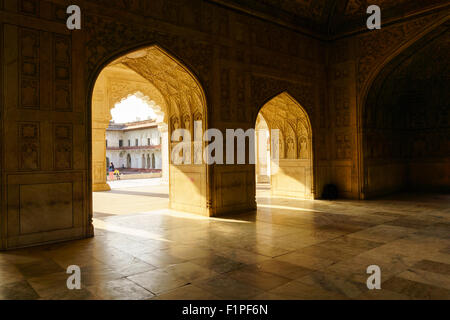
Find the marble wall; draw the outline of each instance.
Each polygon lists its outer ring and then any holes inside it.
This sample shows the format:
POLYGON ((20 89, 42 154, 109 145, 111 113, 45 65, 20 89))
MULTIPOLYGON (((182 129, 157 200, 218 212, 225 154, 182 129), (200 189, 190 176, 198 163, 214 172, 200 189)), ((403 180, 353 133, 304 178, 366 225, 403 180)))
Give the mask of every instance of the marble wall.
MULTIPOLYGON (((398 185, 404 185, 403 173, 406 169, 395 159, 387 157, 385 160, 372 165, 365 149, 366 133, 366 110, 370 93, 373 89, 377 77, 389 68, 389 63, 402 54, 414 54, 414 44, 431 36, 438 28, 448 28, 449 8, 383 27, 377 32, 363 32, 352 37, 344 37, 337 39, 330 44, 327 59, 327 68, 326 72, 328 93, 325 103, 320 105, 324 113, 329 115, 328 119, 321 119, 319 125, 321 129, 316 137, 315 148, 318 161, 316 165, 316 181, 318 190, 322 190, 323 183, 331 182, 337 185, 341 195, 353 198, 364 199, 399 190, 398 185), (371 192, 376 189, 384 192, 371 192)), ((386 136, 391 142, 393 138, 386 130, 386 136)))
POLYGON ((447 59, 450 45, 450 33, 448 24, 436 29, 390 62, 377 77, 371 87, 364 110, 364 154, 368 171, 367 191, 372 195, 378 195, 400 190, 423 190, 448 191, 450 184, 450 119, 449 115, 450 103, 449 87, 450 67, 447 59))
MULTIPOLYGON (((365 173, 362 151, 362 131, 361 110, 372 82, 387 62, 448 19, 447 9, 397 21, 377 32, 362 32, 335 39, 304 33, 206 1, 193 0, 183 6, 176 0, 133 1, 105 0, 94 1, 82 0, 76 1, 82 9, 82 30, 71 31, 66 28, 66 8, 73 1, 57 0, 4 0, 0 3, 1 81, 2 102, 0 107, 1 183, 0 230, 1 248, 5 249, 93 236, 92 217, 92 185, 96 176, 92 148, 96 144, 92 96, 94 85, 103 67, 137 49, 156 45, 182 64, 203 91, 205 106, 202 118, 205 128, 254 128, 257 114, 266 102, 283 92, 288 92, 304 109, 311 122, 312 197, 318 198, 325 183, 336 183, 344 197, 365 198, 365 173)), ((170 167, 171 195, 196 185, 199 206, 192 206, 190 200, 181 196, 176 207, 211 216, 255 208, 255 165, 215 165, 203 166, 170 167)), ((157 76, 147 69, 143 74, 157 82, 157 76)), ((139 66, 127 59, 128 66, 134 70, 139 66)))

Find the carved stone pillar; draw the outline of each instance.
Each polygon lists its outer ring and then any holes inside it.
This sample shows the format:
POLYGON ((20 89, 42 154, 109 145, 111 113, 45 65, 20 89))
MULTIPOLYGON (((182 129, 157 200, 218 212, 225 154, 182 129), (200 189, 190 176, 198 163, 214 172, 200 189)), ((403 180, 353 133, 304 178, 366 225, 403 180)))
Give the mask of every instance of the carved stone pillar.
POLYGON ((260 154, 260 144, 259 146, 260 140, 260 130, 256 130, 255 133, 255 152, 256 156, 255 159, 255 163, 256 173, 255 171, 256 178, 256 182, 259 183, 258 177, 259 177, 261 170, 260 164, 261 166, 259 154, 260 154))
POLYGON ((107 170, 106 161, 106 130, 109 123, 109 119, 101 121, 93 121, 92 138, 92 159, 93 181, 93 192, 102 191, 107 191, 112 190, 106 181, 107 170))
POLYGON ((256 177, 257 183, 269 183, 270 181, 268 170, 268 166, 267 151, 268 147, 267 142, 267 132, 264 128, 256 131, 256 145, 257 147, 255 161, 256 159, 256 177))
POLYGON ((93 190, 94 192, 101 191, 109 191, 110 187, 106 181, 107 170, 106 161, 106 129, 108 128, 111 117, 110 110, 110 104, 108 94, 109 93, 107 80, 104 75, 100 75, 94 88, 92 103, 92 176, 93 190))

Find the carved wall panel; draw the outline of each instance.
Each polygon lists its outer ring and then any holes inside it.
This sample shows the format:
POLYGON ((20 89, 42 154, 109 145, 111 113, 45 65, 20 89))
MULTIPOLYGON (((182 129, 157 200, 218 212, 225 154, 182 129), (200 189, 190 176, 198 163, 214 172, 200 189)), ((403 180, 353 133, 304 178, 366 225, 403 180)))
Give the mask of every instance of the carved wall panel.
POLYGON ((356 164, 358 163, 358 154, 356 150, 357 141, 356 112, 356 86, 355 82, 356 74, 353 57, 354 51, 354 44, 353 39, 344 38, 336 41, 328 47, 329 59, 327 82, 328 89, 327 110, 329 117, 326 129, 320 133, 322 133, 317 147, 321 149, 325 148, 327 149, 318 151, 320 164, 321 178, 317 184, 318 192, 321 193, 325 185, 331 183, 336 184, 340 197, 355 198, 359 198, 358 179, 358 168, 356 164))
POLYGON ((350 116, 351 118, 350 109, 350 95, 347 87, 334 87, 334 102, 335 114, 334 118, 335 122, 335 126, 338 128, 343 127, 350 127, 350 116))
POLYGON ((246 83, 245 74, 242 73, 242 70, 238 70, 236 76, 235 86, 236 94, 235 93, 236 100, 234 104, 236 108, 237 121, 250 122, 249 112, 246 101, 246 83))
POLYGON ((40 127, 38 122, 28 122, 26 123, 19 123, 19 139, 18 143, 19 149, 19 169, 24 170, 40 170, 40 127))
POLYGON ((73 165, 73 129, 72 124, 54 124, 54 157, 54 168, 58 170, 63 170, 72 169, 73 165))
POLYGON ((72 205, 73 191, 73 185, 70 183, 59 183, 55 184, 20 185, 20 234, 23 235, 62 229, 69 229, 73 227, 73 209, 72 205), (44 216, 36 214, 36 208, 42 207, 46 210, 44 216), (48 206, 49 199, 54 202, 51 206, 48 206), (53 212, 59 212, 55 216, 53 212))
POLYGON ((40 54, 40 42, 39 31, 30 29, 20 29, 19 48, 20 52, 19 52, 21 60, 19 64, 20 86, 21 90, 19 95, 21 108, 39 109, 40 103, 40 54))
POLYGON ((229 212, 235 212, 252 210, 256 209, 255 190, 256 192, 255 165, 223 165, 221 166, 216 166, 214 173, 214 177, 211 189, 215 191, 211 194, 211 209, 213 216, 217 216, 225 214, 229 212))
POLYGON ((333 171, 332 175, 333 177, 333 181, 336 185, 338 189, 342 193, 350 193, 352 190, 352 167, 343 165, 337 165, 333 167, 333 171))
POLYGON ((20 12, 25 14, 27 15, 38 16, 39 14, 39 0, 19 0, 20 6, 20 12))
POLYGON ((351 135, 349 134, 336 134, 335 139, 335 146, 336 154, 335 159, 340 159, 338 160, 347 159, 351 159, 352 154, 352 150, 351 135))
POLYGON ((66 24, 67 18, 67 12, 66 14, 67 7, 61 4, 55 3, 53 3, 52 6, 52 18, 57 22, 61 23, 66 24))
POLYGON ((169 186, 170 206, 172 209, 185 211, 206 216, 212 216, 210 211, 207 204, 207 191, 206 166, 198 165, 172 165, 171 163, 169 177, 170 181, 169 186), (186 192, 186 190, 190 190, 190 192, 186 192))
POLYGON ((230 70, 225 68, 221 70, 220 77, 220 106, 221 104, 220 119, 226 122, 233 121, 235 117, 235 113, 234 106, 231 105, 230 94, 231 94, 230 83, 230 70))
POLYGON ((7 183, 8 192, 7 199, 9 205, 8 210, 6 247, 10 248, 26 246, 37 244, 43 241, 51 242, 74 239, 87 236, 86 228, 87 220, 83 208, 85 204, 83 199, 84 195, 84 176, 80 173, 63 173, 47 174, 39 173, 34 175, 20 174, 12 174, 8 176, 7 183))
MULTIPOLYGON (((60 31, 56 24, 49 28, 49 23, 29 23, 29 18, 18 19, 18 26, 10 23, 15 20, 8 18, 9 24, 2 24, 2 55, 1 68, 5 75, 2 85, 2 133, 1 163, 6 159, 7 166, 1 166, 2 174, 2 211, 1 249, 17 247, 49 242, 80 238, 92 235, 86 196, 87 165, 85 115, 83 89, 80 85, 83 73, 72 67, 79 62, 82 56, 73 54, 75 50, 72 37, 64 24, 60 31), (75 103, 73 97, 75 93, 78 98, 75 103)), ((52 5, 39 1, 17 1, 15 6, 9 0, 5 8, 18 14, 22 13, 35 19, 42 15, 50 17, 52 5)))
POLYGON ((71 39, 69 36, 53 35, 53 42, 54 68, 53 74, 54 78, 53 82, 54 86, 54 102, 53 106, 55 111, 63 111, 67 112, 72 110, 72 101, 71 78, 71 69, 72 65, 71 58, 71 39))

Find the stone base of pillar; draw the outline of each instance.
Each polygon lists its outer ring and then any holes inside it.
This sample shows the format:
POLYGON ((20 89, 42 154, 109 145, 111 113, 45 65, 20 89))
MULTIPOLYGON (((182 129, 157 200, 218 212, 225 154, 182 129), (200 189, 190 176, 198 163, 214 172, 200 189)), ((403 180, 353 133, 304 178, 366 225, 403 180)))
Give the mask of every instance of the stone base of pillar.
POLYGON ((90 223, 90 225, 88 227, 87 233, 86 237, 89 238, 90 238, 94 237, 95 233, 94 227, 92 223, 90 223))
POLYGON ((101 183, 97 184, 93 184, 93 192, 108 191, 112 190, 110 189, 112 188, 108 185, 110 184, 105 183, 101 183))
POLYGON ((161 149, 162 171, 161 184, 168 185, 169 183, 169 145, 168 132, 168 128, 167 124, 161 122, 158 126, 159 131, 160 129, 161 139, 161 149))
POLYGON ((258 184, 270 184, 270 177, 267 175, 257 175, 256 180, 258 184))
POLYGON ((168 168, 166 172, 165 170, 164 172, 164 169, 163 169, 161 177, 161 184, 162 184, 166 185, 169 184, 169 179, 168 168))

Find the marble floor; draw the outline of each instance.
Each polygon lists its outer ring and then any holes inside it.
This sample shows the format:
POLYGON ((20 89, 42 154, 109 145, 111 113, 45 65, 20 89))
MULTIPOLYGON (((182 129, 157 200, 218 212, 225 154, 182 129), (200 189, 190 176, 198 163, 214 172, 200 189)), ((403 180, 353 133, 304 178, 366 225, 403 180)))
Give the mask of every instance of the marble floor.
POLYGON ((270 197, 267 188, 257 188, 258 211, 220 218, 209 218, 168 210, 168 187, 159 185, 132 184, 128 183, 121 188, 119 184, 111 191, 94 194, 94 219, 96 234, 95 238, 0 253, 0 299, 450 299, 450 195, 434 195, 402 194, 371 201, 309 201, 270 197), (82 290, 68 290, 66 268, 70 265, 78 265, 81 269, 82 290), (381 269, 381 290, 368 290, 366 284, 368 276, 366 270, 369 265, 378 265, 381 269))

